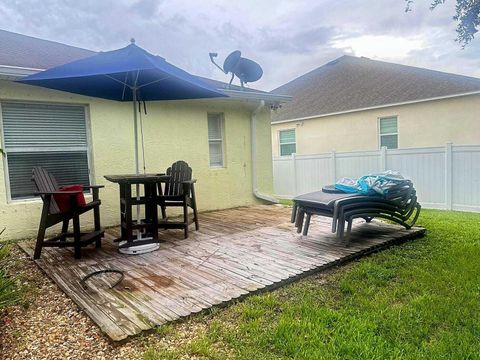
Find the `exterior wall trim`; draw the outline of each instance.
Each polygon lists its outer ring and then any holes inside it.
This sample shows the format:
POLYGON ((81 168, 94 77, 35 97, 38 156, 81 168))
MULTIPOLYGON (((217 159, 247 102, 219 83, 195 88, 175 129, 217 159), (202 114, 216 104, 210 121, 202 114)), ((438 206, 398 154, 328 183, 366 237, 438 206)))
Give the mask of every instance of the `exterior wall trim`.
POLYGON ((462 97, 466 96, 479 95, 480 91, 474 91, 470 92, 450 95, 416 100, 396 103, 387 104, 376 106, 355 109, 344 111, 310 116, 291 119, 272 122, 272 125, 280 124, 285 123, 308 120, 326 117, 345 114, 365 111, 386 108, 390 107, 407 105, 426 102, 433 101, 462 97))
POLYGON ((0 78, 11 80, 13 80, 23 76, 30 75, 40 71, 43 71, 44 69, 27 68, 8 65, 1 65, 0 63, 0 78))

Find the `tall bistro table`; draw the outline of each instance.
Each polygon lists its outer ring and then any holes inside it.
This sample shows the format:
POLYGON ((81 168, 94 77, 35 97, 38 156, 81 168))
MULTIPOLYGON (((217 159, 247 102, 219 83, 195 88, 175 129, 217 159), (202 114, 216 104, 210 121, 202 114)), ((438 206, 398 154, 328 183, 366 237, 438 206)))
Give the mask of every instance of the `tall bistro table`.
POLYGON ((121 237, 114 241, 120 242, 119 249, 123 249, 131 247, 159 243, 158 232, 157 188, 157 184, 170 178, 169 176, 161 174, 129 174, 125 175, 104 175, 105 179, 111 182, 119 184, 120 196, 121 228, 121 237), (141 221, 133 220, 132 214, 133 210, 137 205, 144 206, 145 210, 145 219, 141 219, 141 221), (144 191, 142 196, 132 196, 132 185, 143 185, 144 191), (148 234, 147 238, 139 239, 134 236, 135 230, 148 234))

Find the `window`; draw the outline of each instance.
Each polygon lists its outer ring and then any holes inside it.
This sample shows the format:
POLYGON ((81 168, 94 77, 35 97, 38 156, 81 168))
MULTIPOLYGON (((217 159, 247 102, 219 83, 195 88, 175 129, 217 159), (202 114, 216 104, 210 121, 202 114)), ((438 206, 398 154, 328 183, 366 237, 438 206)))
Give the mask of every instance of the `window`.
POLYGON ((296 144, 295 129, 290 129, 288 130, 282 130, 279 132, 280 154, 281 156, 285 156, 290 155, 293 153, 296 153, 296 144))
POLYGON ((224 167, 224 121, 223 114, 208 114, 208 131, 209 151, 209 155, 210 167, 224 167))
POLYGON ((60 185, 73 184, 89 185, 88 147, 87 140, 87 131, 84 106, 75 106, 35 103, 5 102, 0 104, 3 129, 3 143, 6 154, 6 165, 10 195, 11 199, 18 199, 32 197, 35 190, 31 178, 32 169, 35 165, 44 167, 55 176, 60 185))
POLYGON ((397 116, 390 117, 380 118, 379 122, 380 146, 381 147, 385 146, 389 149, 398 149, 398 135, 397 116))

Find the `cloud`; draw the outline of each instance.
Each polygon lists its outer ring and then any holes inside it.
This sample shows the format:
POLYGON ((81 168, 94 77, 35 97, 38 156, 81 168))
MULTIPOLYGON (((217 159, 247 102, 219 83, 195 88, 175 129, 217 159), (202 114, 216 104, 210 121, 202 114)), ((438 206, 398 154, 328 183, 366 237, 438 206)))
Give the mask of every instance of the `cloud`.
POLYGON ((403 60, 409 56, 414 50, 421 50, 424 46, 424 40, 420 37, 416 36, 407 38, 403 37, 387 35, 364 35, 366 36, 352 37, 339 40, 335 40, 331 43, 334 48, 342 49, 352 54, 352 55, 363 56, 375 59, 396 60, 403 60))
POLYGON ((429 1, 421 0, 415 1, 413 11, 406 14, 404 0, 319 0, 314 2, 307 0, 245 0, 241 2, 210 0, 195 2, 184 0, 81 0, 43 0, 40 7, 38 0, 0 1, 0 16, 3 29, 96 50, 109 50, 127 45, 130 38, 135 37, 139 45, 192 73, 228 81, 228 77, 213 66, 207 57, 210 51, 219 52, 219 62, 233 50, 240 49, 243 55, 260 63, 264 70, 263 78, 250 86, 267 90, 274 88, 345 53, 352 54, 464 74, 480 76, 477 61, 480 50, 480 43, 476 39, 464 50, 455 42, 454 1, 448 1, 433 11, 429 10, 429 1))
POLYGON ((139 0, 130 6, 130 10, 135 13, 146 19, 151 19, 151 18, 156 16, 157 14, 158 9, 161 2, 157 0, 139 0))
POLYGON ((311 29, 302 29, 297 32, 291 32, 287 29, 273 29, 263 30, 261 39, 259 42, 258 47, 264 51, 273 51, 282 54, 309 53, 314 51, 319 46, 326 45, 331 40, 334 35, 335 31, 333 27, 328 27, 318 26, 311 29))

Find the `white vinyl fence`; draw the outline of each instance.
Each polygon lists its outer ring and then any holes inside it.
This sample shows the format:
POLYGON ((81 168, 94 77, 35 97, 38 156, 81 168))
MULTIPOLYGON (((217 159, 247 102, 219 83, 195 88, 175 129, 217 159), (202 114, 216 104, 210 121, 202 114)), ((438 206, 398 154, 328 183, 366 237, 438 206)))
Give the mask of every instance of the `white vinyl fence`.
POLYGON ((417 191, 420 203, 426 208, 449 209, 467 211, 480 211, 480 145, 459 146, 449 143, 445 146, 422 148, 415 148, 388 150, 384 148, 373 151, 345 152, 335 152, 313 155, 296 155, 273 158, 274 189, 277 197, 288 199, 300 194, 320 190, 324 185, 333 184, 338 179, 344 177, 356 178, 374 172, 389 170, 396 170, 406 177, 412 180, 417 191))

